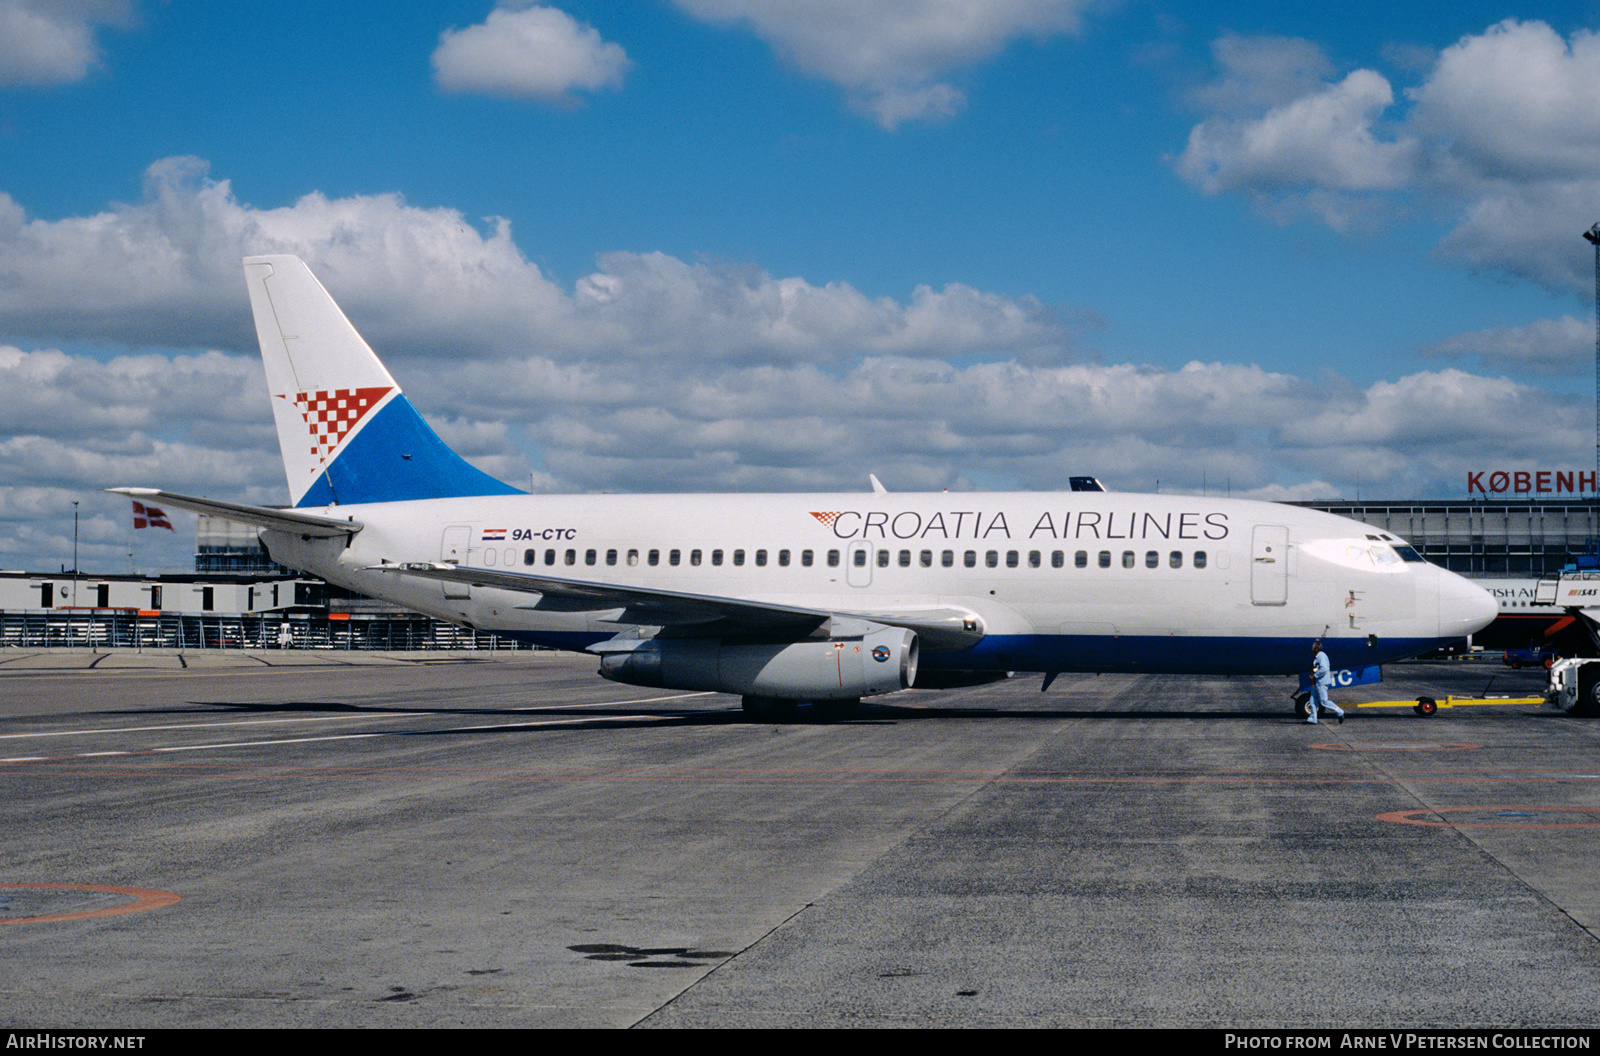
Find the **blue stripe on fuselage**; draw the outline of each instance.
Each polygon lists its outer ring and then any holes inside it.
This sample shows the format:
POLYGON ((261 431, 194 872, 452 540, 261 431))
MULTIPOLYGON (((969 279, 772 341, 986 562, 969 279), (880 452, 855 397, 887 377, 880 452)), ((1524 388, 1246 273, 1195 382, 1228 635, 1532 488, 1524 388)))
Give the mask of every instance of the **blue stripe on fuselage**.
MULTIPOLYGON (((918 666, 932 670, 1243 675, 1293 675, 1310 667, 1312 638, 1133 636, 990 635, 970 649, 948 652, 922 651, 918 666)), ((1323 640, 1334 669, 1368 666, 1409 657, 1448 646, 1463 639, 1381 639, 1372 647, 1364 640, 1323 640)), ((589 645, 610 639, 613 635, 582 632, 499 632, 502 636, 562 650, 582 651, 589 645)))
POLYGON ((399 394, 372 415, 353 438, 349 439, 297 503, 298 507, 476 496, 522 494, 521 490, 511 487, 470 465, 443 443, 403 395, 399 394))

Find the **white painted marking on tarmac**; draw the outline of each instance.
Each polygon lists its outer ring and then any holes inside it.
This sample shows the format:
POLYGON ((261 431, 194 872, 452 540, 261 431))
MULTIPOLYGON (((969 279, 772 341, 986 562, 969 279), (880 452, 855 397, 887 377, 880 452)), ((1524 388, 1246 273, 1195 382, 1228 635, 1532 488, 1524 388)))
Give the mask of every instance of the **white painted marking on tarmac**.
POLYGON ((197 729, 265 724, 279 724, 297 722, 320 722, 367 718, 387 718, 387 715, 368 716, 346 715, 304 717, 300 716, 269 719, 239 720, 223 722, 176 724, 33 732, 25 733, 0 734, 0 739, 14 739, 40 737, 84 736, 172 730, 197 729))
MULTIPOLYGON (((439 713, 427 710, 390 711, 351 713, 321 716, 289 716, 212 722, 116 727, 0 734, 0 740, 68 736, 85 736, 173 730, 229 728, 238 726, 316 722, 394 720, 439 713)), ((646 698, 557 705, 544 705, 510 709, 493 709, 523 712, 535 712, 662 702, 711 695, 708 691, 646 698)), ((467 714, 487 709, 463 709, 467 714)))
MULTIPOLYGON (((418 731, 385 731, 274 739, 244 742, 228 742, 157 747, 149 749, 76 753, 53 757, 24 757, 0 758, 0 763, 47 761, 117 756, 273 746, 401 736, 420 736, 502 729, 518 729, 570 724, 572 718, 555 718, 541 721, 495 723, 418 731)), ((592 702, 585 704, 553 705, 527 710, 538 711, 561 711, 581 708, 651 703, 712 695, 709 691, 630 700, 592 702)), ((231 727, 269 722, 275 720, 244 720, 231 722, 164 727, 81 731, 85 733, 131 732, 146 729, 231 727)), ((588 718, 580 721, 594 723, 648 720, 665 721, 677 716, 653 716, 629 714, 588 718)), ((365 717, 393 719, 435 714, 435 712, 409 712, 365 717)), ((313 721, 303 716, 281 721, 313 721)), ((331 719, 364 717, 341 715, 326 717, 331 719)))

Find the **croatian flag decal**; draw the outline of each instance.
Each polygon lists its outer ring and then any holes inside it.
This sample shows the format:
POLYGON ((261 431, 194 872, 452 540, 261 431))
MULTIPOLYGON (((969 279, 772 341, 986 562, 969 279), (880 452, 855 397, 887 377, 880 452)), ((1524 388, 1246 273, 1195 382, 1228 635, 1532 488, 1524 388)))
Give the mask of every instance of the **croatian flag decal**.
POLYGON ((296 393, 294 403, 307 423, 311 442, 310 453, 324 463, 362 419, 391 391, 393 387, 371 387, 355 389, 322 390, 296 393))

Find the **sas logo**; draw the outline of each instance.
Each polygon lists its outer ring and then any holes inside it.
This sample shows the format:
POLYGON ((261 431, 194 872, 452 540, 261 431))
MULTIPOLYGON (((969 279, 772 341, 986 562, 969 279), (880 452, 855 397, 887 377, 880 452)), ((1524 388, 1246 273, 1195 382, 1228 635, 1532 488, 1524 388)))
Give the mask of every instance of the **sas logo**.
POLYGON ((871 654, 874 660, 881 663, 886 662, 890 659, 891 651, 887 646, 879 644, 872 649, 871 654))

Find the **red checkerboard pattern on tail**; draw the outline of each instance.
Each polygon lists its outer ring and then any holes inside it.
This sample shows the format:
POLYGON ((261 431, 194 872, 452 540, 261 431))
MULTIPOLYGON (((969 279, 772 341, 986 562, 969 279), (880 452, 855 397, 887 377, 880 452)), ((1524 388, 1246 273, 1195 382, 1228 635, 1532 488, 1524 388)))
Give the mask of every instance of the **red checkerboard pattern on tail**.
POLYGON ((294 399, 297 407, 307 423, 312 444, 310 453, 324 463, 361 419, 381 401, 385 395, 392 391, 392 387, 371 387, 367 388, 327 390, 297 393, 294 399))

